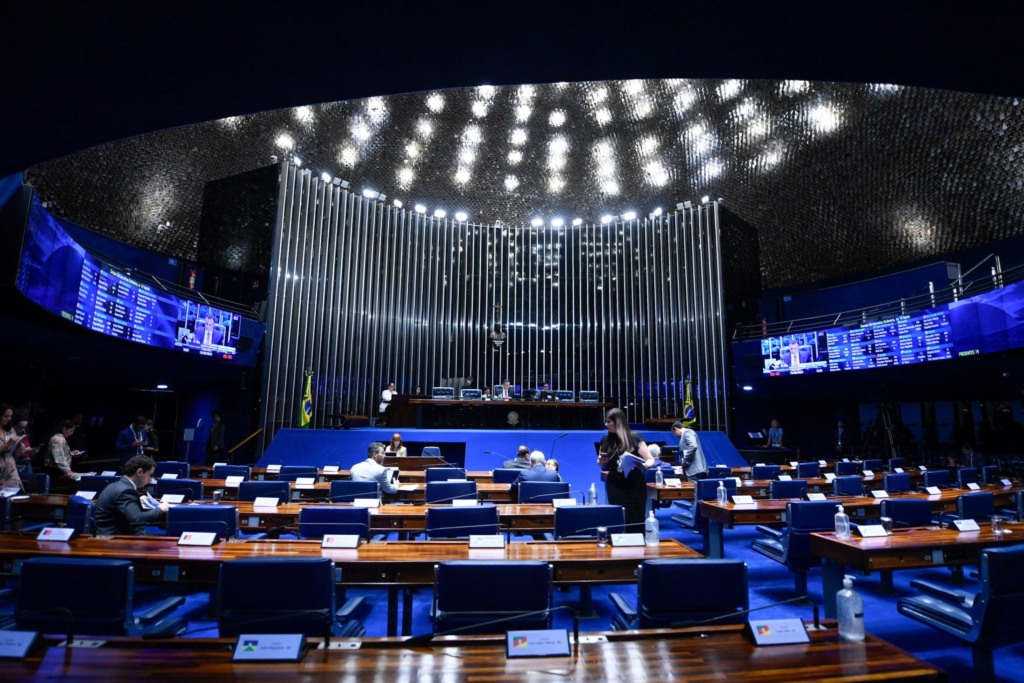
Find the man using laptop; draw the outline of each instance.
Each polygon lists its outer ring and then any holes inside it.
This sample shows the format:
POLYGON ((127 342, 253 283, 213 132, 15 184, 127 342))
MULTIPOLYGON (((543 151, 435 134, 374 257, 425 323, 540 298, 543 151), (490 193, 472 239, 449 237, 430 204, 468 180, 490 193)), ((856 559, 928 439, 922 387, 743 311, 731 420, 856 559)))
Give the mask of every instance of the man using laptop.
POLYGON ((105 488, 97 499, 95 514, 96 535, 146 535, 146 526, 159 522, 167 512, 169 504, 161 502, 151 509, 144 509, 142 499, 146 487, 150 482, 155 469, 155 461, 148 456, 138 455, 132 457, 125 463, 121 479, 105 488))

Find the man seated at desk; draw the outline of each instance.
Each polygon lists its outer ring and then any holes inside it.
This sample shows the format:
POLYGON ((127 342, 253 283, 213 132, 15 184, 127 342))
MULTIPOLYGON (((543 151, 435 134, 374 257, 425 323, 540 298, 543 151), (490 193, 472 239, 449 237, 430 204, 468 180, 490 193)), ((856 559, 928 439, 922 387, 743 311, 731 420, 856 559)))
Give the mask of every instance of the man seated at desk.
POLYGON ((352 481, 372 481, 378 483, 383 493, 392 494, 396 493, 398 489, 397 481, 392 481, 391 470, 383 466, 385 456, 383 443, 373 441, 368 448, 367 459, 352 466, 350 472, 352 481))
POLYGON ((510 469, 517 469, 526 470, 530 469, 530 451, 524 444, 518 447, 516 458, 511 460, 504 461, 503 468, 510 469))
POLYGON ((146 524, 154 524, 161 520, 169 507, 167 503, 159 503, 150 509, 144 509, 141 497, 149 495, 141 493, 150 482, 155 469, 155 461, 147 455, 132 456, 124 466, 122 478, 104 489, 97 500, 95 513, 96 535, 145 535, 146 524))

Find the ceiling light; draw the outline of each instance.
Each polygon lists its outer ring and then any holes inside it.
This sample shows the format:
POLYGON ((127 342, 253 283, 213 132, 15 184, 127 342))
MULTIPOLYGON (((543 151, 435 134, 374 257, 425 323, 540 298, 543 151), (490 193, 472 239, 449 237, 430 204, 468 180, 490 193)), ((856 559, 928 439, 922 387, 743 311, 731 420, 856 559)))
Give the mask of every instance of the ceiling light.
POLYGON ((337 186, 341 186, 342 182, 341 178, 335 177, 332 180, 333 185, 337 186))
POLYGON ((378 192, 371 189, 364 189, 362 192, 363 196, 372 199, 377 198, 378 192))
POLYGON ((433 214, 434 218, 441 219, 445 218, 446 214, 445 210, 441 209, 436 209, 433 214))
POLYGON ((332 181, 332 177, 329 173, 325 172, 324 171, 321 175, 322 180, 326 183, 330 183, 332 181))
POLYGON ((397 208, 402 208, 403 204, 401 200, 397 199, 393 199, 393 205, 397 208))
POLYGON ((578 226, 582 225, 583 221, 581 218, 575 218, 572 222, 573 227, 574 226, 578 226))
POLYGON ((460 222, 465 222, 469 218, 466 212, 461 211, 455 213, 455 219, 460 222))
POLYGON ((750 385, 743 385, 742 388, 743 391, 748 391, 748 392, 753 390, 753 387, 750 385))
POLYGON ((708 204, 710 200, 708 195, 705 195, 701 197, 701 203, 706 205, 707 204, 708 204))
POLYGON ((564 220, 561 218, 555 218, 551 220, 551 225, 556 228, 561 227, 564 225, 564 220))
POLYGON ((631 221, 636 219, 637 215, 635 211, 628 211, 623 214, 622 217, 624 220, 631 221))
POLYGON ((168 389, 168 385, 166 384, 159 384, 155 387, 159 390, 164 390, 168 389))
POLYGON ((294 156, 292 159, 292 161, 296 167, 301 167, 302 165, 302 161, 300 157, 294 156))
POLYGON ((602 224, 606 224, 610 223, 613 219, 614 218, 612 215, 606 214, 601 217, 601 222, 602 224))
POLYGON ((543 219, 539 218, 535 218, 531 220, 531 225, 534 227, 539 227, 543 225, 543 219))
POLYGON ((657 216, 661 216, 664 210, 660 207, 658 207, 654 210, 653 215, 657 216))
POLYGON ((415 206, 415 210, 416 212, 421 214, 425 213, 427 209, 424 205, 420 204, 416 204, 415 206))

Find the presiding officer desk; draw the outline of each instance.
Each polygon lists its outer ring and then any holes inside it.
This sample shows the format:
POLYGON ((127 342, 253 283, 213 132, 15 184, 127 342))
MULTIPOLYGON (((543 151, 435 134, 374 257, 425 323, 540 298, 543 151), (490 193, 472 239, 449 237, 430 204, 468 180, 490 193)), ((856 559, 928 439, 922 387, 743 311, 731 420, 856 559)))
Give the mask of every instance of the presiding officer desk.
MULTIPOLYGON (((178 546, 177 538, 116 536, 112 537, 81 536, 68 543, 40 542, 33 536, 4 531, 0 536, 0 574, 12 576, 21 560, 36 556, 66 556, 131 560, 135 566, 136 580, 140 582, 173 583, 212 586, 218 583, 220 563, 241 558, 268 557, 330 557, 340 571, 339 586, 388 588, 388 634, 396 634, 399 590, 434 585, 434 565, 442 561, 464 559, 537 560, 552 564, 554 584, 559 585, 584 585, 634 583, 637 565, 647 559, 703 557, 699 553, 675 540, 662 539, 657 546, 599 548, 594 540, 570 541, 515 542, 498 549, 469 549, 467 541, 394 541, 364 544, 355 549, 322 549, 319 541, 287 540, 233 540, 208 547, 178 546)), ((407 634, 411 621, 411 595, 406 593, 402 632, 407 634)))
POLYGON ((561 657, 506 659, 504 635, 444 636, 426 644, 408 645, 395 638, 364 638, 357 641, 343 640, 344 649, 322 650, 320 639, 308 639, 310 648, 298 663, 231 662, 234 639, 180 639, 165 641, 113 638, 98 649, 56 647, 60 640, 48 637, 24 660, 0 660, 0 678, 10 682, 57 678, 64 680, 102 680, 106 682, 166 681, 217 682, 228 680, 359 680, 392 681, 431 680, 460 681, 480 680, 516 682, 524 680, 687 680, 760 681, 764 683, 885 680, 890 681, 945 681, 942 671, 869 634, 862 643, 840 642, 833 623, 827 630, 810 632, 810 644, 784 645, 756 648, 737 626, 711 626, 698 629, 666 629, 586 634, 575 653, 561 657))

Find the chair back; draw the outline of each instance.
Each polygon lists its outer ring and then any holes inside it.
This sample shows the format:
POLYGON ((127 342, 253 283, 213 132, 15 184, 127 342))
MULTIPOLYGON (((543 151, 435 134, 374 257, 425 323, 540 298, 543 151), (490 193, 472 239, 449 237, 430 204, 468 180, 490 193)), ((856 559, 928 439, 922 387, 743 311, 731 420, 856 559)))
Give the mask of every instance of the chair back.
POLYGON ((863 470, 869 470, 876 473, 881 471, 883 468, 883 463, 881 459, 864 459, 861 466, 863 470))
POLYGON ((561 499, 570 498, 570 484, 566 482, 552 482, 524 481, 519 484, 519 502, 526 504, 539 504, 550 503, 555 499, 561 499))
POLYGON ((883 486, 885 491, 890 494, 908 492, 912 489, 910 475, 907 473, 896 473, 892 474, 885 474, 883 477, 883 486))
POLYGON ((858 496, 863 494, 863 482, 860 476, 855 475, 837 476, 833 481, 833 494, 841 496, 858 496))
POLYGON ((643 561, 638 572, 638 628, 654 628, 682 626, 687 622, 695 623, 714 618, 716 624, 742 624, 746 622, 749 603, 747 564, 739 560, 702 559, 657 559, 643 561), (700 587, 694 590, 685 590, 685 586, 700 587))
POLYGON ((732 472, 731 467, 724 465, 714 465, 709 467, 707 474, 708 479, 728 478, 732 476, 732 472))
POLYGON ((218 538, 224 539, 236 536, 239 524, 239 514, 237 508, 233 506, 220 504, 208 505, 181 505, 172 507, 168 510, 166 522, 166 531, 168 536, 179 536, 184 532, 208 532, 217 533, 218 538))
POLYGON ((769 498, 774 499, 805 499, 807 494, 808 486, 806 480, 799 479, 795 479, 790 481, 771 481, 769 485, 769 498))
POLYGON ((120 476, 109 475, 105 476, 101 475, 87 475, 81 477, 77 484, 77 490, 86 491, 93 491, 97 494, 95 498, 98 498, 100 493, 109 485, 118 481, 120 476))
POLYGON ((334 626, 335 589, 334 562, 329 558, 243 558, 221 563, 220 571, 218 624, 221 637, 233 637, 255 631, 262 633, 301 633, 307 636, 322 636, 334 626))
POLYGON ((803 479, 818 478, 820 473, 820 466, 818 462, 798 462, 797 467, 797 477, 803 479))
POLYGON ((981 552, 979 567, 981 593, 974 603, 976 640, 986 642, 991 648, 1024 641, 1024 622, 1019 617, 1024 608, 1024 585, 1019 578, 1024 575, 1024 543, 1011 546, 988 548, 981 552))
POLYGON ((331 482, 330 487, 330 501, 333 503, 352 503, 356 498, 369 499, 379 499, 381 495, 379 482, 373 481, 364 481, 336 480, 331 482))
POLYGON ((40 473, 36 473, 22 474, 21 477, 23 485, 26 491, 31 494, 48 494, 50 491, 50 476, 45 473, 40 473))
POLYGON ((165 494, 179 494, 184 496, 184 501, 203 500, 203 484, 201 480, 185 479, 159 479, 156 483, 154 495, 158 500, 165 494))
POLYGON ((243 465, 219 465, 214 467, 212 478, 217 479, 225 479, 234 476, 242 476, 244 481, 251 480, 251 467, 243 465))
POLYGON ((369 508, 356 507, 321 506, 309 505, 301 508, 298 521, 300 538, 321 538, 326 535, 356 535, 369 541, 371 517, 369 508))
POLYGON ((154 472, 154 476, 159 478, 166 474, 173 474, 182 479, 189 478, 190 472, 190 463, 179 461, 163 461, 157 462, 154 472))
POLYGON ((810 554, 809 539, 811 533, 833 530, 835 525, 834 518, 839 504, 832 501, 795 501, 787 503, 787 524, 788 532, 783 538, 784 552, 783 562, 792 569, 801 571, 820 563, 819 558, 810 554))
POLYGON ((752 467, 752 478, 755 480, 776 480, 781 472, 781 466, 777 465, 756 465, 752 467))
POLYGON ((514 483, 516 481, 523 470, 510 468, 499 468, 492 471, 492 479, 493 483, 498 484, 514 483))
POLYGON ((65 518, 65 526, 69 528, 73 528, 77 534, 87 534, 91 535, 95 533, 95 504, 91 501, 82 497, 73 495, 68 497, 68 501, 65 518))
POLYGON ((473 481, 437 481, 425 483, 425 503, 450 503, 455 500, 477 500, 477 483, 473 481))
POLYGON ((950 474, 949 470, 931 470, 925 472, 923 478, 923 485, 926 487, 932 486, 943 487, 948 487, 950 484, 950 474))
POLYGON ((974 519, 978 521, 986 521, 995 513, 994 498, 994 494, 986 491, 979 491, 960 495, 956 498, 957 515, 962 519, 974 519))
POLYGON ((888 470, 893 473, 898 468, 902 469, 906 467, 906 459, 901 457, 893 457, 888 462, 888 470))
POLYGON ((440 447, 436 446, 424 446, 421 453, 425 457, 434 457, 441 458, 441 452, 440 447))
POLYGON ((276 497, 280 505, 289 502, 290 492, 290 482, 286 481, 244 481, 239 485, 238 492, 238 501, 254 501, 258 497, 276 497))
POLYGON ((73 620, 73 633, 89 635, 132 635, 134 628, 133 602, 134 572, 131 560, 85 559, 63 557, 34 557, 24 561, 21 566, 15 610, 16 629, 49 633, 66 633, 69 629, 69 620, 73 620), (68 584, 73 581, 75 589, 68 584))
POLYGON ((856 475, 858 471, 858 464, 855 462, 836 461, 834 470, 837 477, 845 476, 856 475))
POLYGON ((499 521, 497 508, 492 505, 473 507, 433 507, 426 510, 425 526, 427 539, 458 538, 464 538, 473 535, 494 535, 499 533, 499 521))
POLYGON ((894 527, 913 527, 930 526, 933 522, 933 516, 931 508, 931 504, 928 500, 920 498, 903 498, 899 499, 882 499, 880 507, 881 516, 892 518, 894 527))
POLYGON ((624 509, 617 505, 594 505, 580 506, 573 505, 557 508, 554 512, 554 535, 556 539, 575 537, 596 537, 598 527, 606 527, 609 533, 621 533, 625 532, 624 519, 624 509))
POLYGON ((466 470, 458 468, 448 467, 430 467, 425 470, 425 482, 457 480, 463 480, 467 479, 466 470))
POLYGON ((992 485, 1000 483, 999 465, 989 465, 981 468, 981 479, 984 484, 992 485))
POLYGON ((278 474, 278 480, 289 481, 293 481, 299 477, 312 477, 316 478, 319 474, 317 465, 282 465, 278 474))
POLYGON ((510 630, 525 629, 545 629, 550 627, 551 619, 550 610, 552 587, 552 567, 543 561, 511 561, 456 560, 439 563, 435 568, 435 580, 432 612, 435 634, 457 629, 462 633, 504 633, 510 630), (498 624, 488 623, 500 618, 516 617, 498 624))
POLYGON ((717 500, 717 489, 720 482, 724 484, 730 498, 737 493, 737 484, 734 478, 727 478, 713 479, 709 478, 695 481, 693 513, 693 529, 699 531, 704 531, 708 526, 707 519, 702 516, 700 502, 706 500, 717 500))
POLYGON ((957 480, 959 488, 967 488, 968 483, 977 483, 979 478, 979 473, 977 468, 969 467, 962 467, 957 470, 957 480))

